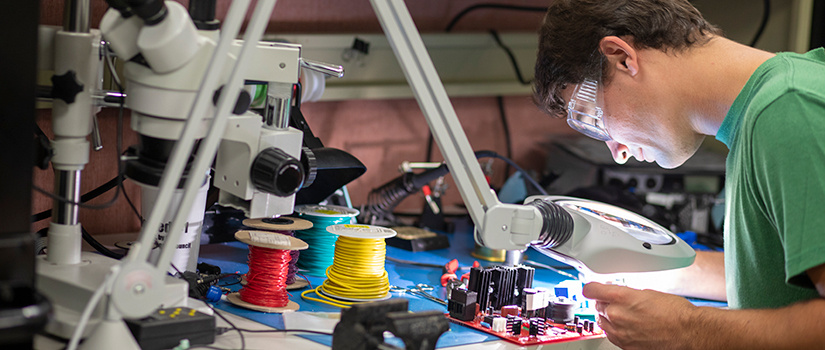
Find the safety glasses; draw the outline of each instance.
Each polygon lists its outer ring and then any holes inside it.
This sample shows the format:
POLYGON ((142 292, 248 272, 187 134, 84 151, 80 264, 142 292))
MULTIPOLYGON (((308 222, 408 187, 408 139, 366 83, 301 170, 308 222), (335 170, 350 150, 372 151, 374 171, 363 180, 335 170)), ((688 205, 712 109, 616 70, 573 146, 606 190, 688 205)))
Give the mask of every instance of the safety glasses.
POLYGON ((581 83, 576 85, 573 94, 568 103, 568 114, 567 121, 569 126, 574 129, 585 135, 600 141, 610 141, 612 139, 604 125, 603 100, 599 90, 599 84, 598 80, 586 79, 581 83))

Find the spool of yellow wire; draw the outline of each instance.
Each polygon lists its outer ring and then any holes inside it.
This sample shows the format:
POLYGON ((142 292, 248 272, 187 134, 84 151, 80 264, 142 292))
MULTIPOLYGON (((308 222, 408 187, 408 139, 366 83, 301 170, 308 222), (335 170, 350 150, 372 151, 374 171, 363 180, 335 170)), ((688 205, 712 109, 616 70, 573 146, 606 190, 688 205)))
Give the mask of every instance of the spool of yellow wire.
POLYGON ((348 307, 356 303, 387 299, 390 297, 388 275, 384 266, 386 254, 386 245, 384 239, 395 236, 396 231, 383 227, 366 225, 346 224, 328 226, 328 231, 339 236, 335 245, 334 262, 326 271, 327 278, 322 285, 316 288, 302 292, 302 298, 344 308, 348 307), (318 298, 309 296, 313 292, 318 298))

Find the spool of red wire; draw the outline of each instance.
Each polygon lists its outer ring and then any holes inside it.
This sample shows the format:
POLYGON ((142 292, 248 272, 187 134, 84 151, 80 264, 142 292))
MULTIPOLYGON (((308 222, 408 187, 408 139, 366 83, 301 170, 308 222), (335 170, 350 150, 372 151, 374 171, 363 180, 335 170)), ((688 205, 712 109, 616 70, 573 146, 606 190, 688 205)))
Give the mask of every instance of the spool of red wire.
MULTIPOLYGON (((291 250, 289 256, 290 254, 290 259, 288 263, 287 269, 287 273, 285 282, 287 286, 291 285, 295 283, 295 277, 298 271, 297 263, 300 255, 300 252, 297 250, 291 250)), ((294 231, 274 231, 284 235, 294 237, 294 231)))
POLYGON ((238 292, 241 300, 252 304, 269 307, 283 307, 287 305, 289 301, 286 290, 289 262, 292 260, 290 255, 291 251, 287 250, 272 249, 250 245, 248 257, 249 271, 246 276, 247 284, 238 292))
MULTIPOLYGON (((249 219, 243 220, 244 225, 260 230, 270 231, 289 236, 294 237, 294 230, 305 230, 313 227, 312 222, 303 219, 291 217, 281 217, 277 218, 249 219)), ((291 258, 288 265, 288 270, 286 280, 287 290, 299 289, 305 287, 310 283, 303 277, 299 278, 296 276, 299 270, 297 265, 300 254, 299 250, 291 250, 290 254, 291 258)))
POLYGON ((289 300, 289 295, 287 291, 287 280, 291 258, 291 251, 305 249, 309 246, 299 239, 280 233, 261 231, 248 231, 244 230, 236 232, 235 237, 240 241, 249 245, 248 262, 249 270, 245 277, 246 283, 239 292, 228 294, 227 300, 238 306, 265 312, 274 312, 293 311, 298 309, 298 304, 289 300))

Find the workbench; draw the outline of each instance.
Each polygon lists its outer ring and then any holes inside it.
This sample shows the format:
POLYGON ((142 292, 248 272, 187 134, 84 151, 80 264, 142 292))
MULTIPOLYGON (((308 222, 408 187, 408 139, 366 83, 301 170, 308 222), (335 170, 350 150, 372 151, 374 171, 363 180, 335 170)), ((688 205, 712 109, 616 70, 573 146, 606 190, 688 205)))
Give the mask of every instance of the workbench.
MULTIPOLYGON (((224 315, 231 314, 238 317, 231 318, 246 325, 255 325, 243 319, 251 320, 264 326, 257 329, 269 327, 280 329, 293 328, 324 330, 331 333, 340 308, 312 301, 306 301, 299 298, 302 290, 291 291, 290 300, 297 302, 301 309, 295 314, 271 314, 240 308, 224 300, 214 303, 215 308, 224 315), (313 321, 319 321, 317 325, 309 325, 313 321)), ((461 267, 469 267, 477 260, 484 266, 501 264, 478 260, 470 255, 474 248, 471 225, 457 225, 456 233, 448 234, 450 248, 421 252, 412 252, 388 246, 386 256, 398 259, 431 264, 443 265, 453 259, 457 259, 461 267)), ((403 287, 424 283, 436 287, 429 293, 446 300, 446 289, 440 285, 441 269, 392 262, 388 260, 385 265, 391 285, 403 287)), ((451 322, 450 330, 442 335, 437 344, 437 348, 456 347, 451 349, 470 348, 477 349, 483 344, 485 348, 514 349, 519 347, 494 336, 451 322)), ((219 266, 223 272, 233 272, 246 273, 248 246, 239 242, 202 245, 199 261, 219 266)), ((288 341, 304 348, 326 348, 331 344, 332 336, 311 335, 296 333, 286 336, 282 334, 246 333, 247 348, 259 348, 273 341, 281 342, 288 341), (309 339, 308 343, 295 338, 309 339)), ((604 338, 552 344, 534 347, 544 349, 609 349, 616 348, 604 338)), ((446 307, 419 296, 393 293, 392 298, 408 298, 409 310, 415 312, 429 310, 446 311, 446 307)), ((551 288, 568 277, 548 269, 535 268, 534 287, 551 288)), ((525 254, 527 259, 562 269, 576 276, 576 271, 533 250, 527 250, 525 254)), ((237 332, 228 332, 216 341, 216 345, 236 348, 240 345, 237 332)), ((325 277, 306 276, 313 287, 322 284, 325 277)), ((234 290, 241 289, 239 283, 228 287, 234 290)), ((461 270, 459 275, 469 270, 461 270)))

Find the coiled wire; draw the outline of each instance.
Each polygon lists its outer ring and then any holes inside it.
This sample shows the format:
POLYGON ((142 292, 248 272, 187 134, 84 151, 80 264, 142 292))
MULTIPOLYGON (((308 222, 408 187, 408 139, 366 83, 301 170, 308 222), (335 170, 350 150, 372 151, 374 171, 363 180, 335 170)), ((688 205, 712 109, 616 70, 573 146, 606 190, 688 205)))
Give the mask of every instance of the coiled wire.
POLYGON ((335 249, 335 257, 334 262, 327 270, 327 278, 321 286, 302 292, 301 297, 305 299, 319 302, 334 306, 345 308, 357 303, 386 298, 389 292, 389 280, 384 264, 386 256, 386 245, 384 239, 373 239, 339 236, 335 249), (315 293, 319 298, 307 296, 311 293, 315 293))
POLYGON ((337 224, 349 223, 352 219, 350 216, 320 216, 301 214, 301 217, 313 223, 313 227, 309 229, 296 231, 294 233, 295 237, 304 241, 309 245, 309 248, 301 252, 297 264, 298 268, 305 271, 305 274, 315 276, 324 276, 327 268, 333 264, 335 247, 338 236, 327 231, 327 227, 337 224))
POLYGON ((238 292, 241 300, 255 305, 270 307, 285 307, 289 302, 286 287, 287 267, 291 258, 289 250, 279 250, 249 245, 249 252, 248 257, 249 271, 246 275, 247 284, 238 292))

